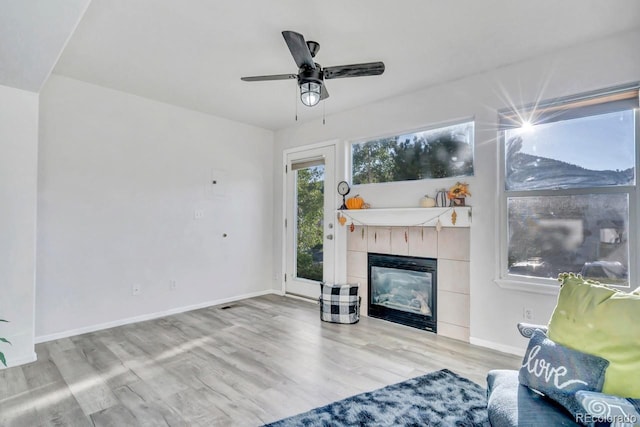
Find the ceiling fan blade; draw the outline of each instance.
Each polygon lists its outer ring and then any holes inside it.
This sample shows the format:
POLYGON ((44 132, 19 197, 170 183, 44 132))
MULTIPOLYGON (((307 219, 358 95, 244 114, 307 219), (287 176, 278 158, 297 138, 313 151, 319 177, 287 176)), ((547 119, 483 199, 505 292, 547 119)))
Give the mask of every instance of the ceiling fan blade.
POLYGON ((326 79, 367 76, 380 75, 385 71, 385 66, 383 62, 374 62, 370 63, 366 63, 358 64, 327 67, 323 69, 324 77, 326 79))
POLYGON ((312 56, 303 36, 297 32, 291 31, 283 31, 282 34, 298 68, 302 68, 304 66, 311 69, 316 69, 315 64, 312 56))
POLYGON ((320 100, 323 100, 329 97, 329 94, 326 88, 326 85, 323 84, 321 88, 321 95, 320 100))
POLYGON ((293 74, 281 74, 277 75, 254 76, 246 77, 241 77, 241 80, 250 82, 257 81, 265 81, 280 80, 297 79, 299 75, 293 74))

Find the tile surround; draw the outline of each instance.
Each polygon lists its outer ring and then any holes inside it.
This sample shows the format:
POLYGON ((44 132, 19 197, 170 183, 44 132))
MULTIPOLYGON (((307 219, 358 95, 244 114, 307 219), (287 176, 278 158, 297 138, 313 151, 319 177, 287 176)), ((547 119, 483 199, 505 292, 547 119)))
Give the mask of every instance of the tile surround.
POLYGON ((438 289, 438 299, 437 303, 438 317, 438 322, 442 322, 468 328, 469 326, 469 311, 460 308, 469 307, 469 294, 461 294, 438 289))
POLYGON ((407 256, 409 255, 408 236, 408 227, 391 227, 391 240, 390 253, 394 255, 400 255, 407 256))
POLYGON ((470 232, 469 228, 443 228, 438 234, 438 259, 449 259, 454 260, 469 261, 470 251, 470 232))
POLYGON ((368 276, 368 265, 367 252, 353 251, 347 251, 347 276, 357 277, 366 280, 368 276))
POLYGON ((451 324, 438 320, 438 334, 446 337, 455 339, 466 342, 469 342, 469 328, 451 324))
POLYGON ((377 253, 384 253, 386 254, 391 253, 391 227, 366 227, 368 230, 368 239, 367 246, 368 252, 377 253))
POLYGON ((469 228, 442 228, 439 233, 434 227, 396 227, 374 226, 356 226, 353 232, 348 232, 347 251, 347 278, 349 283, 359 283, 362 300, 361 315, 367 316, 368 280, 367 252, 434 258, 438 259, 438 335, 469 342, 469 314, 470 310, 469 295, 469 253, 470 249, 469 242, 470 235, 469 228))
POLYGON ((438 258, 438 233, 434 227, 409 227, 409 241, 408 243, 410 255, 415 256, 429 258, 438 258))
POLYGON ((347 251, 362 251, 366 252, 367 250, 368 234, 366 226, 355 226, 354 230, 353 232, 349 232, 349 236, 347 240, 347 251))
POLYGON ((438 289, 440 290, 469 295, 470 274, 469 273, 469 261, 459 261, 439 258, 438 261, 438 289))

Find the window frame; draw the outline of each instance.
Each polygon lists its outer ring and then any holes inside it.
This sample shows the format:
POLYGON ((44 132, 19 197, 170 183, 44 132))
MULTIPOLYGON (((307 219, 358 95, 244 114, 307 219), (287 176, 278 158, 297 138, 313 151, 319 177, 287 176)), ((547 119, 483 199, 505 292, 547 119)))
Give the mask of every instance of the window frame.
POLYGON ((607 285, 623 290, 630 290, 639 273, 638 256, 640 252, 639 232, 640 224, 640 196, 640 174, 638 170, 640 163, 640 112, 638 96, 640 83, 635 83, 628 85, 620 86, 528 105, 516 108, 507 108, 498 111, 498 135, 497 140, 500 146, 498 152, 499 170, 497 184, 499 197, 497 221, 496 246, 500 249, 496 265, 495 283, 502 288, 542 294, 557 295, 560 283, 554 278, 546 278, 513 274, 508 271, 508 208, 507 202, 510 197, 538 197, 595 194, 627 194, 629 199, 628 214, 628 285, 607 285), (607 113, 607 105, 619 101, 615 99, 616 95, 630 91, 635 92, 635 99, 631 101, 634 105, 635 135, 635 185, 558 189, 506 190, 506 130, 517 126, 514 119, 529 115, 537 110, 542 111, 541 118, 536 119, 534 125, 558 121, 553 112, 569 105, 589 104, 582 114, 575 114, 585 107, 575 107, 568 110, 568 118, 586 117, 607 113), (612 97, 612 100, 607 101, 607 97, 612 97))
POLYGON ((372 136, 363 137, 346 141, 346 154, 345 162, 346 172, 349 182, 353 183, 353 146, 356 144, 361 144, 381 139, 404 135, 436 130, 458 125, 469 123, 473 123, 473 130, 471 134, 473 139, 472 144, 472 153, 473 173, 470 175, 465 175, 437 178, 425 178, 413 180, 391 181, 368 183, 352 184, 352 187, 357 186, 384 185, 435 180, 448 180, 469 178, 473 178, 476 173, 476 118, 475 115, 453 120, 436 123, 406 130, 400 130, 372 136))

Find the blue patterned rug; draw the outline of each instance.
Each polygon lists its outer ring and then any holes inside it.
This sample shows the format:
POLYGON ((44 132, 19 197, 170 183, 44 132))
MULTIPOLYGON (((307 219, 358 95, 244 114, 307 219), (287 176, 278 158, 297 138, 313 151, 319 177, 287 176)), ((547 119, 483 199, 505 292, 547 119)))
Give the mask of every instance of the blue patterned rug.
POLYGON ((347 398, 316 409, 269 424, 268 427, 297 427, 378 426, 488 426, 486 391, 481 386, 450 371, 445 369, 376 390, 347 398))

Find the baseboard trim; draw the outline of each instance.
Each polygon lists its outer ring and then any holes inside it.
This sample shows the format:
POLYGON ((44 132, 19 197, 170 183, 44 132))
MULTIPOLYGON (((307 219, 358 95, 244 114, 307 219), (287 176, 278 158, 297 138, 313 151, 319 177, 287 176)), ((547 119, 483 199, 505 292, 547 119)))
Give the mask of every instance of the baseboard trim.
POLYGON ((89 326, 41 336, 35 336, 35 342, 36 344, 83 334, 125 325, 158 318, 180 313, 223 304, 260 296, 271 294, 279 294, 279 292, 272 289, 264 290, 232 297, 205 302, 187 306, 178 307, 164 311, 151 313, 117 320, 113 321, 89 326))
POLYGON ((491 341, 470 337, 470 344, 479 346, 499 351, 505 353, 511 354, 523 357, 525 353, 525 349, 493 342, 491 341))
MULTIPOLYGON (((7 368, 10 368, 30 363, 35 362, 37 359, 37 355, 34 351, 32 354, 17 359, 15 358, 8 358, 7 361, 7 368)), ((5 369, 7 369, 2 365, 0 365, 1 366, 0 370, 5 369)))

